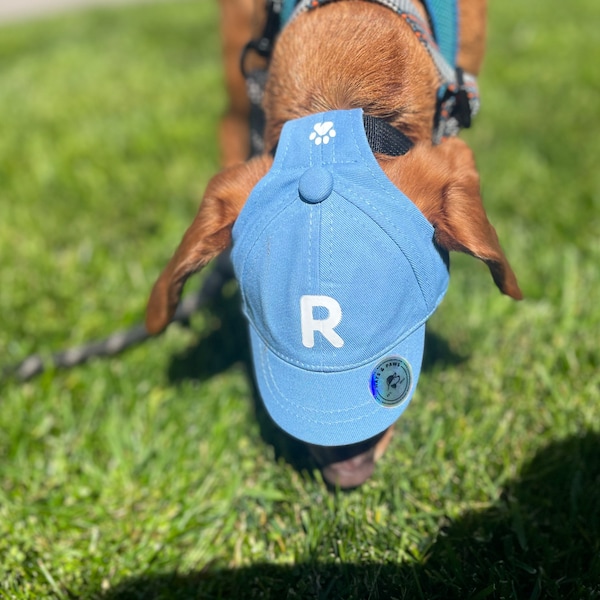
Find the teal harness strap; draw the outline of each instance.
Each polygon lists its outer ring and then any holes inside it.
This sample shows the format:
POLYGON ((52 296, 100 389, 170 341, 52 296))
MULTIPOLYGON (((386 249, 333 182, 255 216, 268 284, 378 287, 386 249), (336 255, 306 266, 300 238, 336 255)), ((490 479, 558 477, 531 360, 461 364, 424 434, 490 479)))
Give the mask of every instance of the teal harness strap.
POLYGON ((281 29, 289 21, 296 6, 298 0, 282 0, 282 7, 280 15, 281 19, 281 29))
POLYGON ((442 55, 451 66, 455 67, 458 49, 459 25, 456 0, 423 0, 431 22, 435 39, 442 55))

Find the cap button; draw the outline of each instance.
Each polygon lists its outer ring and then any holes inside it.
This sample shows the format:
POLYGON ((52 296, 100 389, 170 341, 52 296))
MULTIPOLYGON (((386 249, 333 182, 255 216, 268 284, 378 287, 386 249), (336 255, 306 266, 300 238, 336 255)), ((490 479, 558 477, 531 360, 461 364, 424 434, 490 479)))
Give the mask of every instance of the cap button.
POLYGON ((314 204, 322 202, 329 197, 333 189, 333 176, 325 167, 310 167, 300 178, 298 188, 301 199, 308 203, 314 204))

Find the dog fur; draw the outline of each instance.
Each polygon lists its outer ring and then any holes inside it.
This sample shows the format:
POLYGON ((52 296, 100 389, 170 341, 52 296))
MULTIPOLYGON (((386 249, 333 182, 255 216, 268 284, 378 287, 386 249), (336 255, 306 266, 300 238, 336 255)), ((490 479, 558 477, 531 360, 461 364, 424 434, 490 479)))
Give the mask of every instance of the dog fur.
MULTIPOLYGON (((376 156, 387 177, 415 203, 434 227, 436 241, 444 249, 467 253, 486 263, 498 288, 516 300, 522 297, 517 280, 501 248, 493 226, 489 223, 481 199, 479 177, 472 152, 463 140, 453 136, 436 145, 431 142, 439 80, 433 61, 408 25, 388 8, 365 0, 339 0, 299 15, 280 34, 272 55, 263 105, 266 114, 265 149, 274 149, 285 121, 328 110, 361 108, 368 114, 382 118, 407 135, 416 144, 406 155, 398 157, 376 156)), ((209 182, 197 215, 153 289, 148 305, 146 325, 151 334, 165 329, 175 311, 185 281, 230 245, 232 227, 253 187, 268 172, 273 160, 270 152, 248 160, 249 146, 248 121, 249 107, 238 62, 244 44, 260 32, 265 18, 261 0, 221 0, 225 66, 230 105, 221 127, 222 162, 226 167, 209 182)), ((351 488, 368 478, 391 437, 391 429, 354 447, 334 448, 310 447, 328 482, 351 488)), ((459 0, 461 33, 457 64, 477 76, 484 60, 486 0, 459 0)))

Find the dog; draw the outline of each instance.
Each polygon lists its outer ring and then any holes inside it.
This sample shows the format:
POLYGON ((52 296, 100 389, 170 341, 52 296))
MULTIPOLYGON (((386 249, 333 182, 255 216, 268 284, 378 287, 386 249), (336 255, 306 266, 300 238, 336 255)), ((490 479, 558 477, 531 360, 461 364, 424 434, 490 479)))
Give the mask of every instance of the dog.
MULTIPOLYGON (((253 245, 244 238, 254 219, 262 220, 260 193, 273 195, 265 181, 279 172, 273 165, 283 161, 282 134, 287 148, 295 138, 284 129, 298 127, 312 115, 325 115, 312 125, 310 152, 323 152, 338 143, 341 151, 355 152, 338 140, 359 123, 359 110, 393 138, 398 133, 403 152, 371 150, 377 164, 368 164, 378 186, 384 177, 402 197, 407 213, 417 210, 415 229, 422 215, 433 229, 431 247, 439 282, 432 310, 444 294, 448 252, 465 252, 484 262, 501 292, 515 299, 523 298, 519 286, 482 204, 479 177, 472 152, 463 140, 443 129, 442 75, 425 38, 435 38, 425 1, 412 0, 408 15, 393 9, 388 0, 316 0, 305 2, 276 36, 271 56, 246 56, 245 70, 269 66, 262 104, 265 118, 262 153, 249 159, 250 148, 249 117, 251 109, 239 63, 244 48, 250 39, 260 39, 270 22, 262 0, 221 0, 223 49, 230 105, 220 128, 223 170, 209 181, 196 217, 151 292, 145 324, 150 333, 162 332, 173 316, 186 279, 230 246, 234 227, 239 231, 239 248, 253 245), (334 120, 344 122, 344 131, 335 136, 334 120)), ((286 430, 306 443, 329 485, 352 489, 367 480, 391 439, 394 413, 383 408, 378 430, 336 435, 295 433, 293 412, 282 417, 286 430)), ((486 0, 458 0, 456 11, 460 29, 455 53, 459 88, 463 72, 478 76, 485 54, 486 0)), ((382 385, 390 390, 407 377, 412 390, 399 392, 398 416, 412 395, 421 363, 385 360, 372 369, 370 391, 376 399, 382 385)), ((315 317, 315 312, 302 313, 302 333, 315 334, 325 347, 339 338, 333 316, 338 306, 308 307, 327 317, 315 317)), ((337 193, 325 167, 309 168, 311 176, 305 192, 310 206, 297 209, 312 216, 323 197, 337 193)), ((261 273, 269 245, 252 257, 261 273)), ((286 230, 282 237, 295 236, 294 222, 287 218, 280 226, 286 230)), ((271 308, 246 306, 251 322, 259 311, 271 308)), ((256 302, 261 305, 261 282, 254 281, 256 302)), ((286 287, 286 274, 277 275, 276 287, 286 287)), ((252 277, 246 262, 238 268, 245 278, 252 277)), ((393 238, 409 246, 406 231, 393 238)), ((370 222, 380 217, 371 215, 368 227, 379 236, 379 229, 370 222)), ((464 111, 465 92, 461 89, 463 106, 458 108, 458 94, 454 112, 464 111)), ((305 379, 305 396, 311 396, 311 380, 305 379)), ((301 301, 305 303, 324 296, 303 295, 301 301)), ((275 378, 271 383, 277 388, 288 384, 275 378)), ((292 250, 286 261, 297 264, 292 250)), ((255 365, 261 358, 253 345, 255 365)), ((363 143, 363 133, 358 133, 358 147, 363 143)), ((431 311, 414 318, 426 320, 431 311)), ((337 241, 328 241, 335 254, 337 241)), ((279 242, 276 231, 270 242, 279 242)), ((393 205, 386 207, 389 214, 395 210, 393 205)), ((361 212, 351 218, 364 219, 361 212)), ((256 345, 263 344, 258 334, 256 345)), ((457 117, 464 124, 464 114, 457 117)), ((353 173, 339 176, 353 178, 353 173)))

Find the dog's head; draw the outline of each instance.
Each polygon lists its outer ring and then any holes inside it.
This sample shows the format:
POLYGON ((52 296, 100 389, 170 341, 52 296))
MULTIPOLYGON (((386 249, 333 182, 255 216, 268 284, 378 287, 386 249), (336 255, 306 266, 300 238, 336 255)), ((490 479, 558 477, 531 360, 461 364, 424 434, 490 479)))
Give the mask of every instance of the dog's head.
MULTIPOLYGON (((374 155, 372 169, 379 169, 377 176, 394 185, 400 197, 409 199, 432 227, 431 246, 443 258, 445 251, 458 251, 470 254, 486 263, 495 282, 502 292, 516 299, 522 298, 515 276, 500 246, 494 229, 487 219, 480 196, 479 179, 472 152, 464 142, 454 136, 434 145, 432 140, 439 76, 426 50, 404 21, 379 5, 359 2, 335 2, 316 11, 300 15, 281 34, 273 56, 264 101, 266 120, 265 142, 268 149, 276 149, 285 124, 316 113, 362 109, 365 114, 384 120, 411 140, 412 148, 401 156, 374 155)), ((231 244, 232 229, 247 200, 260 181, 263 191, 272 177, 273 155, 269 153, 223 171, 210 181, 198 213, 171 260, 154 286, 147 310, 147 329, 154 334, 165 328, 173 315, 186 279, 231 244)), ((342 464, 342 470, 335 470, 330 478, 341 485, 358 483, 371 471, 376 443, 388 437, 380 434, 392 420, 377 431, 369 430, 361 437, 355 432, 353 440, 336 433, 329 444, 321 435, 304 437, 305 441, 320 446, 360 443, 359 461, 354 454, 332 462, 342 464), (365 451, 360 444, 366 438, 373 440, 365 451), (341 473, 349 465, 350 476, 341 473)), ((289 264, 290 273, 300 268, 306 258, 299 254, 296 265, 289 264)), ((443 264, 435 260, 430 268, 439 270, 438 279, 442 278, 443 264)), ((285 287, 286 272, 278 277, 279 285, 285 287)), ((254 191, 253 198, 254 211, 261 202, 254 191)), ((345 238, 343 247, 352 248, 352 243, 345 238)), ((307 385, 304 393, 309 396, 313 390, 307 385)), ((429 313, 415 316, 426 320, 429 313)), ((393 377, 393 369, 382 375, 393 377)), ((316 453, 323 456, 324 450, 316 448, 316 453)), ((339 398, 341 412, 345 398, 339 398)))

